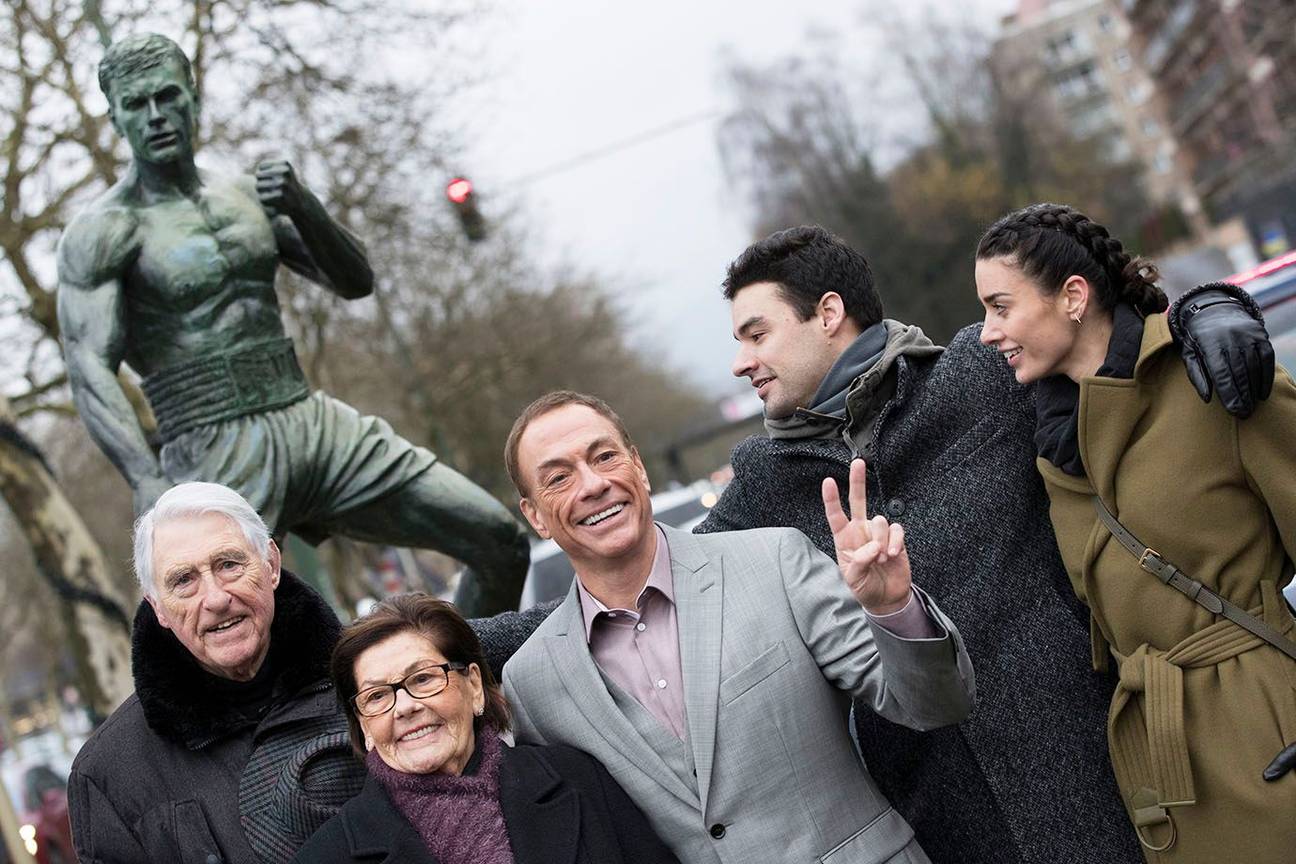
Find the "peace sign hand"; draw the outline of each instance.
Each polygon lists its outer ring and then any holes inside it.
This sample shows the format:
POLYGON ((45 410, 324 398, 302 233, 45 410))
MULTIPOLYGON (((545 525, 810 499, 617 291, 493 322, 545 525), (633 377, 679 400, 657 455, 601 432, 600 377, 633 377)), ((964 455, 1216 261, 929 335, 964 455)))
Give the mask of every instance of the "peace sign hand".
POLYGON ((833 536, 838 564, 845 582, 862 606, 871 614, 884 615, 899 611, 909 602, 912 584, 910 565, 904 541, 904 529, 898 524, 891 524, 881 514, 869 520, 867 516, 866 465, 862 458, 851 462, 849 497, 852 518, 847 518, 842 508, 836 483, 832 478, 825 478, 822 485, 822 495, 826 517, 833 536))

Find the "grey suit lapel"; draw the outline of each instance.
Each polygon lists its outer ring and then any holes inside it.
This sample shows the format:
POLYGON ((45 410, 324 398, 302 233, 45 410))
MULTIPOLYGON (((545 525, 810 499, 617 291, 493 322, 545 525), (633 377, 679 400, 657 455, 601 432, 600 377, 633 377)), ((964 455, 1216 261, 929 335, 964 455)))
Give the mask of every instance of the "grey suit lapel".
POLYGON ((610 745, 666 789, 692 807, 698 806, 698 797, 695 791, 683 784, 661 757, 647 742, 618 708, 609 693, 587 644, 574 579, 573 586, 566 599, 554 615, 562 615, 559 631, 544 641, 558 677, 572 701, 590 724, 610 745))
POLYGON ((676 605, 687 723, 697 776, 699 794, 705 812, 714 756, 718 703, 722 634, 723 567, 721 557, 709 558, 697 539, 691 534, 663 526, 670 552, 676 605))

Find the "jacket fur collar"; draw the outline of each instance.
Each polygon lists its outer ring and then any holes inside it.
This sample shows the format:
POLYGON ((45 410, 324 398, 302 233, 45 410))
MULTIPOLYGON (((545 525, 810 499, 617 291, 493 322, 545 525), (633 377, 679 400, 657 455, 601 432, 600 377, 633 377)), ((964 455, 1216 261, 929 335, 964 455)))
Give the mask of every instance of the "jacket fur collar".
MULTIPOLYGON (((132 637, 132 670, 138 698, 149 726, 158 735, 193 749, 210 740, 232 732, 243 722, 242 716, 220 695, 207 686, 207 675, 171 631, 160 625, 150 604, 142 600, 135 615, 132 637)), ((291 694, 312 683, 328 678, 330 653, 342 630, 337 616, 320 595, 285 569, 275 592, 275 612, 271 627, 270 657, 278 670, 277 692, 291 694)))

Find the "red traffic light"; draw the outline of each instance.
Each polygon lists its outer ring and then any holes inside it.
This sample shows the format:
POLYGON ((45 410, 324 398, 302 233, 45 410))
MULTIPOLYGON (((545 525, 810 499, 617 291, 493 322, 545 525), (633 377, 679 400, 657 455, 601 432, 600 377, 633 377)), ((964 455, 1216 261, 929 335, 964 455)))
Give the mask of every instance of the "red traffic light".
POLYGON ((462 204, 466 202, 472 194, 473 190, 472 184, 469 180, 460 177, 456 177, 447 184, 445 192, 448 199, 455 204, 462 204))

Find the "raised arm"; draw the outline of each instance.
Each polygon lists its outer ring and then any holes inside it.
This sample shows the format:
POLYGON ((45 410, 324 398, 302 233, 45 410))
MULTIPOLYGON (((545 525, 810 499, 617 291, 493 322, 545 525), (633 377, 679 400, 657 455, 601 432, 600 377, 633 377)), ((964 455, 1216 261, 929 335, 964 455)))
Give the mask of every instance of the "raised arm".
POLYGON ((291 165, 285 161, 272 161, 259 164, 256 174, 256 195, 271 221, 282 262, 291 269, 346 299, 362 298, 372 293, 373 275, 363 243, 329 216, 320 202, 296 177, 291 165))
POLYGON ((122 280, 108 262, 127 238, 96 225, 89 228, 74 222, 60 243, 58 259, 59 274, 58 313, 66 364, 75 404, 91 436, 132 486, 136 514, 142 513, 170 484, 144 435, 133 408, 116 375, 125 354, 127 333, 122 280))

